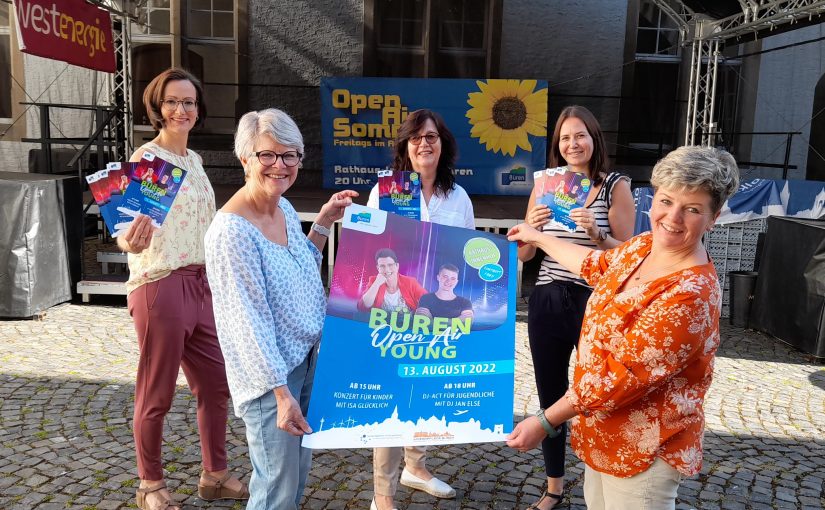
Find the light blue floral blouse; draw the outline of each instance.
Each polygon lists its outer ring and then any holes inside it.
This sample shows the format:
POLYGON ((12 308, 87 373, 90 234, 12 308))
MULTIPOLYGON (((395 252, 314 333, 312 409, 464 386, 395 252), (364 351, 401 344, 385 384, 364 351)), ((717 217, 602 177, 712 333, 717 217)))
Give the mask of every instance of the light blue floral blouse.
POLYGON ((207 275, 213 296, 213 306, 218 336, 225 361, 226 372, 236 415, 243 416, 250 402, 278 386, 286 384, 288 374, 301 363, 320 338, 325 316, 326 302, 320 272, 321 253, 302 232, 299 218, 292 205, 283 196, 278 203, 287 221, 288 247, 270 241, 249 221, 235 214, 218 212, 206 233, 205 242, 207 275))

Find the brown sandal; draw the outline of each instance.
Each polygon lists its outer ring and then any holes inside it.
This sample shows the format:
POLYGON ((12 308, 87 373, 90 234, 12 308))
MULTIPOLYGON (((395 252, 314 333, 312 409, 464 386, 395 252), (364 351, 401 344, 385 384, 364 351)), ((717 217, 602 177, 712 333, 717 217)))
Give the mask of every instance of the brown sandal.
POLYGON ((203 471, 201 471, 201 478, 205 479, 213 485, 204 485, 199 482, 198 487, 198 494, 201 499, 208 501, 212 501, 220 499, 229 499, 244 500, 249 499, 249 492, 247 486, 241 482, 241 490, 234 490, 222 485, 231 478, 229 471, 219 479, 203 471))
MULTIPOLYGON (((158 485, 142 488, 138 488, 136 492, 136 503, 138 508, 142 510, 152 510, 146 500, 148 494, 154 493, 167 487, 165 481, 161 481, 158 485)), ((156 509, 158 510, 166 510, 171 506, 179 508, 180 503, 173 499, 161 500, 161 506, 156 509)))

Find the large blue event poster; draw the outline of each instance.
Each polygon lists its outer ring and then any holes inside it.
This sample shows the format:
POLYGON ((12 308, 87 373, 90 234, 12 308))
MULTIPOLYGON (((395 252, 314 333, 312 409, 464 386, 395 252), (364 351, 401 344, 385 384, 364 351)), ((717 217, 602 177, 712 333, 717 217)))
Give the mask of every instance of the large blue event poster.
POLYGON ((516 246, 499 235, 409 219, 383 211, 352 204, 345 213, 307 419, 314 432, 303 437, 303 446, 311 448, 341 448, 449 444, 502 441, 512 429, 514 392, 516 268, 516 246), (394 310, 384 282, 397 281, 400 295, 410 312, 394 310), (385 292, 365 306, 366 295, 376 279, 385 292), (457 305, 443 308, 435 302, 457 305), (448 299, 434 301, 434 295, 448 299))
POLYGON ((533 172, 546 167, 548 89, 546 81, 493 79, 338 78, 326 77, 321 80, 323 171, 323 187, 328 188, 369 189, 377 182, 377 171, 390 169, 392 158, 391 148, 398 128, 410 112, 426 107, 439 113, 457 140, 459 156, 455 168, 458 183, 472 194, 507 195, 530 195, 533 172))

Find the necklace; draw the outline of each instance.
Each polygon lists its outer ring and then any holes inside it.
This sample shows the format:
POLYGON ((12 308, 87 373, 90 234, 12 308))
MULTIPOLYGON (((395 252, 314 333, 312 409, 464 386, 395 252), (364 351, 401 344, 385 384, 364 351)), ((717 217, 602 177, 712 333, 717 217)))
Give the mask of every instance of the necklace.
MULTIPOLYGON (((636 281, 641 280, 643 276, 642 271, 642 267, 648 259, 649 254, 645 255, 642 261, 637 268, 636 275, 632 278, 636 281)), ((679 261, 659 269, 661 271, 665 271, 678 265, 684 261, 680 260, 679 261)))

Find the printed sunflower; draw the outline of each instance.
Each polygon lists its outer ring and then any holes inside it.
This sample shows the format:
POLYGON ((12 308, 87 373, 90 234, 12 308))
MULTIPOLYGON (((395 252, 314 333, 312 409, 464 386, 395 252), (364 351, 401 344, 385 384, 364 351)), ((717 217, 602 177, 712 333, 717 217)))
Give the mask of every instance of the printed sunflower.
POLYGON ((479 139, 479 143, 485 144, 487 150, 513 156, 518 147, 530 152, 532 148, 527 135, 546 136, 547 114, 547 88, 534 91, 537 80, 505 80, 493 79, 486 82, 477 81, 480 91, 469 93, 467 102, 472 108, 465 114, 470 120, 472 137, 479 139))

